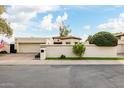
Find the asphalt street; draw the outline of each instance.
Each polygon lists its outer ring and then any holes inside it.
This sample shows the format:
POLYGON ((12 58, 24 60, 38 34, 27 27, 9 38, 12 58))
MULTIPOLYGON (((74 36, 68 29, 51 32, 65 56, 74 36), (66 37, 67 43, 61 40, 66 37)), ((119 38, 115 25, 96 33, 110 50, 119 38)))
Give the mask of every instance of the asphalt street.
POLYGON ((63 65, 59 66, 55 65, 50 66, 50 65, 45 66, 41 65, 32 66, 28 65, 14 66, 10 65, 12 66, 0 66, 0 87, 3 88, 43 88, 110 88, 114 87, 115 88, 119 88, 124 87, 124 65, 81 65, 65 66, 63 65))

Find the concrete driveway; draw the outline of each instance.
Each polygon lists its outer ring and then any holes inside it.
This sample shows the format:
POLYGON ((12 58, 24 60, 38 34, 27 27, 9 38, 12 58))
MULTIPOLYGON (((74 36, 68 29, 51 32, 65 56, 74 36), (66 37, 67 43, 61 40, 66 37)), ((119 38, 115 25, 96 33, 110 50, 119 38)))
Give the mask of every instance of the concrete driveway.
POLYGON ((19 53, 21 54, 6 54, 2 56, 0 56, 0 60, 5 61, 13 61, 11 60, 15 61, 18 60, 16 61, 21 60, 34 60, 35 53, 25 54, 27 53, 23 54, 19 53))
POLYGON ((104 66, 96 65, 85 65, 79 66, 81 65, 69 66, 41 66, 43 65, 37 66, 27 66, 23 65, 25 66, 0 66, 0 87, 5 87, 3 88, 10 87, 15 87, 28 88, 32 87, 39 88, 69 88, 92 88, 113 88, 111 87, 118 88, 124 88, 124 66, 122 65, 102 65, 104 66))

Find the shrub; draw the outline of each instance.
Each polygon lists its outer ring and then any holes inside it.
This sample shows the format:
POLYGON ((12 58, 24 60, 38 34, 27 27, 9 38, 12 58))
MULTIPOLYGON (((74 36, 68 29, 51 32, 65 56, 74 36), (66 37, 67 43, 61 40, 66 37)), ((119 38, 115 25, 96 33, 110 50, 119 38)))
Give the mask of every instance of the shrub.
POLYGON ((93 36, 90 40, 89 42, 90 44, 94 44, 98 46, 117 46, 117 42, 118 42, 117 38, 112 34, 108 32, 106 32, 102 31, 104 32, 99 32, 94 35, 93 36))
POLYGON ((61 59, 65 59, 66 57, 66 56, 62 54, 60 57, 61 59))
POLYGON ((81 57, 82 55, 82 53, 83 55, 86 49, 86 48, 82 43, 78 43, 73 46, 73 51, 77 56, 81 57))
POLYGON ((7 51, 0 51, 0 54, 7 54, 7 51))

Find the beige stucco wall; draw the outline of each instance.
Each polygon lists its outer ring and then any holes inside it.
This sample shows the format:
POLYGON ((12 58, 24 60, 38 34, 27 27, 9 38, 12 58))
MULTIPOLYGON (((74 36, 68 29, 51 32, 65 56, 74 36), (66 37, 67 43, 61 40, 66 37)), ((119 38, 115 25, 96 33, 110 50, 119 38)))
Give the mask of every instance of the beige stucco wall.
MULTIPOLYGON (((115 47, 100 47, 93 45, 86 45, 86 50, 84 56, 85 57, 113 57, 117 56, 117 48, 115 47)), ((43 45, 45 46, 41 45, 42 48, 46 48, 46 57, 59 57, 63 54, 67 56, 65 57, 78 57, 73 53, 72 46, 73 45, 43 45)))

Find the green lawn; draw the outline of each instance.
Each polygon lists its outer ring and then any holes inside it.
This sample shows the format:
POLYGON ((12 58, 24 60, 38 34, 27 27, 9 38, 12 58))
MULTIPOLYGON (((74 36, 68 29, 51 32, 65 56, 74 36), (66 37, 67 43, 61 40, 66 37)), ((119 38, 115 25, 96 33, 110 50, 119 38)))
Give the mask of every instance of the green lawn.
POLYGON ((46 58, 46 60, 124 60, 124 58, 118 57, 83 57, 79 58, 75 57, 68 57, 64 59, 58 58, 46 58))

